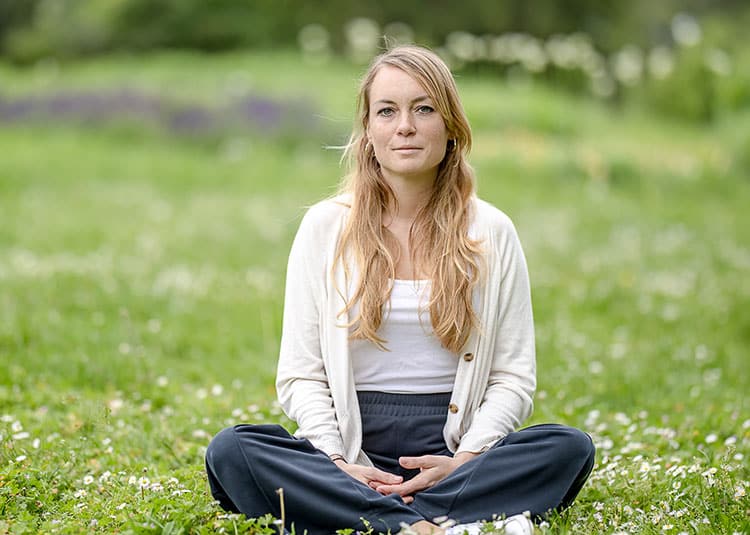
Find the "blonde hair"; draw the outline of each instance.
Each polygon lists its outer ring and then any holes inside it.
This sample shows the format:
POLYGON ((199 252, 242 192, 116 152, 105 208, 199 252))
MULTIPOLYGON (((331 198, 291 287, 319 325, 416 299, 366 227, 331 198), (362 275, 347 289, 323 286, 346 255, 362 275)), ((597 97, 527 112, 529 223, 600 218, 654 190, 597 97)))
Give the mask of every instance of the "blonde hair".
POLYGON ((468 236, 475 185, 474 173, 465 159, 471 147, 471 131, 460 101, 454 80, 447 66, 437 55, 425 48, 409 45, 392 48, 374 59, 360 84, 355 125, 344 154, 350 169, 340 189, 351 196, 350 213, 338 245, 334 267, 341 261, 348 281, 350 273, 346 260, 347 254, 351 254, 359 270, 359 284, 341 314, 347 313, 359 301, 359 315, 350 322, 352 339, 368 339, 383 350, 386 341, 377 335, 392 288, 397 260, 390 252, 399 249, 395 238, 382 222, 389 207, 397 206, 397 199, 382 174, 372 146, 367 139, 369 119, 369 91, 376 75, 383 66, 396 67, 413 77, 427 92, 444 121, 449 140, 444 159, 439 165, 436 179, 429 199, 416 216, 409 233, 409 247, 415 273, 426 273, 431 281, 431 294, 428 303, 433 331, 444 347, 457 354, 468 338, 471 327, 478 327, 478 318, 472 307, 472 291, 478 282, 480 250, 479 244, 468 236))

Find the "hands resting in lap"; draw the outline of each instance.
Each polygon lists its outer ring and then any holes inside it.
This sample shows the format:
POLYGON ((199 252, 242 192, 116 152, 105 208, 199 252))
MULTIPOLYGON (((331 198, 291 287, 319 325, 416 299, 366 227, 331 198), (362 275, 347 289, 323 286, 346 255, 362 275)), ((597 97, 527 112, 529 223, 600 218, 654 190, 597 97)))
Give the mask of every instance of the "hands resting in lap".
POLYGON ((438 455, 429 455, 414 457, 403 457, 399 458, 400 465, 408 469, 420 469, 420 474, 405 482, 402 477, 376 468, 347 463, 342 459, 334 461, 337 466, 352 477, 362 482, 383 495, 396 494, 400 495, 405 503, 412 502, 416 493, 433 486, 448 476, 461 465, 480 454, 469 452, 460 452, 453 457, 438 455))

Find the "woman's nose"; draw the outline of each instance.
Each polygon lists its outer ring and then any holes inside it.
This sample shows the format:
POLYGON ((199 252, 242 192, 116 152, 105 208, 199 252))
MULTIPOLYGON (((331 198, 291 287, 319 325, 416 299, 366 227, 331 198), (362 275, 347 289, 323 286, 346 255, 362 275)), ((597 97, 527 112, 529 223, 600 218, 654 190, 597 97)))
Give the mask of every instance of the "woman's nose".
POLYGON ((398 128, 398 133, 402 135, 409 135, 415 133, 415 127, 413 118, 410 113, 402 113, 399 119, 398 128))

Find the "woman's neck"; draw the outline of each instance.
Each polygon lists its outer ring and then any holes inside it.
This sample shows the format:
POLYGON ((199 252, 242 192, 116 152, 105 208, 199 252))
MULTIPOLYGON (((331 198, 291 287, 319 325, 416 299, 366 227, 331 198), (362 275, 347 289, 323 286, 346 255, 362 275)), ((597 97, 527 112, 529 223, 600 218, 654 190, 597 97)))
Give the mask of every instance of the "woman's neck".
POLYGON ((399 180, 389 180, 389 184, 395 196, 395 203, 390 208, 387 218, 390 222, 413 222, 419 212, 429 200, 434 182, 434 179, 430 180, 414 181, 401 179, 399 180))

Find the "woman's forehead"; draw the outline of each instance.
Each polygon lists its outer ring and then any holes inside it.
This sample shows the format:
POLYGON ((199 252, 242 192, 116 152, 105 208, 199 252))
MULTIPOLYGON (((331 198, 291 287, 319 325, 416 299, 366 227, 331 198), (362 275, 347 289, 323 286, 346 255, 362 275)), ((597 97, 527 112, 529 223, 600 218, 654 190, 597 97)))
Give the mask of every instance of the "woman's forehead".
POLYGON ((403 70, 397 67, 387 65, 382 67, 376 72, 369 89, 369 99, 371 103, 383 100, 398 102, 406 100, 411 101, 430 99, 431 97, 429 93, 426 89, 415 77, 403 70))

